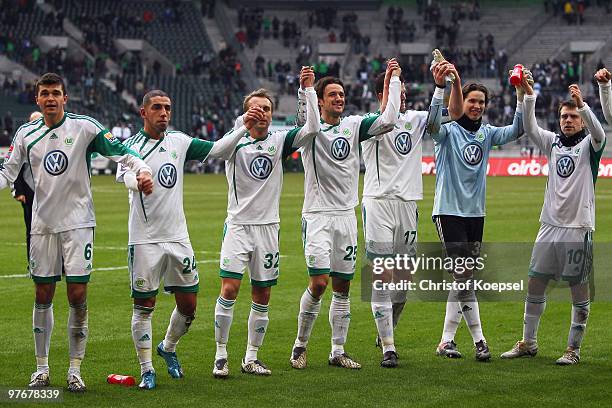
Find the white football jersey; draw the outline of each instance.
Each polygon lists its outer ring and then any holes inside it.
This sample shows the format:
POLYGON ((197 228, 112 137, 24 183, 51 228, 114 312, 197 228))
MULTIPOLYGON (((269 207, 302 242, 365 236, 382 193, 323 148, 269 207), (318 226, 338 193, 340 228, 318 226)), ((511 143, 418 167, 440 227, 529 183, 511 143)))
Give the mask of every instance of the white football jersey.
POLYGON ((571 147, 563 146, 558 135, 552 132, 537 127, 535 116, 535 98, 527 95, 525 99, 525 130, 527 134, 541 150, 547 154, 549 171, 544 200, 540 218, 540 222, 560 227, 573 228, 595 228, 595 197, 594 190, 600 161, 605 145, 605 134, 601 125, 590 108, 586 105, 578 111, 586 126, 590 132, 576 145, 571 147))
POLYGON ((226 222, 230 223, 248 225, 267 224, 280 222, 279 211, 279 206, 283 177, 283 161, 291 152, 291 143, 297 129, 289 131, 270 132, 264 140, 258 140, 251 137, 246 133, 239 143, 233 156, 226 163, 226 174, 228 185, 228 205, 226 222), (288 145, 284 146, 287 138, 288 145))
POLYGON ((31 234, 48 234, 95 226, 95 216, 91 190, 90 171, 90 163, 91 155, 96 152, 112 160, 123 164, 136 172, 150 169, 136 154, 123 145, 106 129, 98 122, 90 117, 66 112, 61 121, 49 128, 45 124, 43 118, 25 124, 18 129, 10 149, 10 156, 0 169, 0 189, 5 187, 17 177, 24 162, 30 165, 34 181, 34 197, 31 234))
POLYGON ((427 121, 428 112, 408 110, 401 114, 394 128, 389 132, 369 139, 362 142, 362 155, 366 169, 364 179, 363 197, 382 199, 393 199, 407 201, 422 200, 422 141, 427 121))
MULTIPOLYGON (((228 213, 226 222, 230 223, 248 225, 268 224, 280 222, 279 211, 279 205, 283 179, 283 161, 297 149, 311 143, 314 137, 318 135, 321 126, 316 93, 312 87, 306 89, 305 95, 307 115, 308 119, 303 127, 285 131, 270 132, 265 139, 259 140, 251 137, 247 131, 236 148, 234 153, 226 163, 226 175, 228 183, 228 213)), ((242 116, 236 120, 235 128, 243 124, 242 116)))
MULTIPOLYGON (((157 140, 149 137, 142 128, 138 133, 125 140, 124 145, 140 154, 144 161, 152 168, 154 176, 153 193, 147 196, 140 192, 129 190, 130 211, 129 216, 129 245, 166 242, 184 242, 189 240, 187 226, 183 208, 183 185, 184 163, 188 160, 205 160, 209 155, 214 143, 209 141, 194 139, 180 131, 167 131, 163 137, 157 140)), ((128 169, 121 165, 117 172, 117 182, 123 182, 128 169)))
POLYGON ((335 212, 353 209, 358 203, 358 189, 360 160, 359 155, 359 143, 371 137, 389 132, 397 122, 399 110, 400 88, 400 80, 396 77, 391 78, 389 90, 389 100, 387 108, 382 115, 352 116, 341 119, 339 124, 333 125, 322 122, 320 132, 312 141, 301 148, 301 152, 305 175, 305 180, 303 213, 318 212, 335 212))

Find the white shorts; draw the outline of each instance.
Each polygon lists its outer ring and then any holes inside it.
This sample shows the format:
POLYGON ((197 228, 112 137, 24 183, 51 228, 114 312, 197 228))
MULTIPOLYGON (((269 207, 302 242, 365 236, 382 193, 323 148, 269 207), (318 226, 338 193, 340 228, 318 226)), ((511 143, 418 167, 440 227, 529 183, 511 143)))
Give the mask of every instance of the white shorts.
POLYGON ((225 278, 242 279, 244 272, 248 268, 252 286, 267 287, 276 285, 279 274, 280 255, 279 250, 279 237, 280 227, 279 223, 262 225, 244 225, 225 223, 220 260, 220 277, 225 278))
POLYGON ((588 282, 591 274, 593 257, 592 236, 592 230, 585 228, 564 228, 542 223, 533 248, 529 271, 529 277, 535 277, 552 278, 556 280, 562 279, 571 283, 581 283, 588 282))
POLYGON ((306 262, 310 276, 327 274, 347 280, 353 279, 357 256, 357 223, 355 214, 353 212, 346 215, 330 215, 318 213, 303 214, 302 221, 302 235, 306 262))
POLYGON ((131 280, 132 298, 148 298, 157 296, 162 277, 164 281, 164 292, 176 292, 197 293, 199 289, 199 279, 196 261, 190 242, 168 242, 166 243, 156 243, 128 245, 128 267, 131 280))
POLYGON ((416 254, 417 235, 418 213, 416 202, 412 201, 407 202, 396 200, 381 200, 365 198, 362 201, 362 215, 366 248, 366 254, 368 258, 392 256, 398 254, 416 254))
POLYGON ((92 270, 93 253, 94 227, 88 227, 52 234, 32 234, 30 244, 30 255, 29 268, 31 276, 35 283, 52 283, 61 280, 62 270, 65 274, 67 283, 87 283, 90 278, 90 274, 92 270))

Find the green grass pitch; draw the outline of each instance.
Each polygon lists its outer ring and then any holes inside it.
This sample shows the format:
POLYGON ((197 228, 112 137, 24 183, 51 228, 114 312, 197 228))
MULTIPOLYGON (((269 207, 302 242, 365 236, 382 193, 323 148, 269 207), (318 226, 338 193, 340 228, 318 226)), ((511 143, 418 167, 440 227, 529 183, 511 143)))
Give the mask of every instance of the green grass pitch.
MULTIPOLYGON (((375 329, 369 304, 360 300, 359 278, 355 278, 352 293, 352 319, 346 350, 364 366, 360 371, 350 371, 328 366, 330 331, 327 315, 331 295, 327 293, 309 345, 309 367, 301 372, 290 368, 288 359, 295 334, 299 299, 308 281, 301 246, 300 215, 303 198, 303 174, 286 174, 281 202, 281 278, 272 293, 269 330, 259 356, 274 371, 270 378, 256 378, 240 373, 240 363, 246 344, 246 323, 250 302, 248 285, 238 297, 228 348, 231 377, 225 381, 212 379, 211 372, 215 348, 213 322, 214 303, 219 290, 218 257, 227 197, 226 179, 221 175, 185 176, 185 208, 193 247, 197 254, 201 280, 197 318, 177 349, 187 378, 175 381, 167 375, 163 361, 155 355, 154 364, 158 373, 158 388, 150 393, 105 383, 109 373, 140 374, 130 334, 131 304, 126 258, 128 204, 126 190, 111 177, 92 177, 97 218, 93 276, 89 287, 90 337, 82 372, 89 389, 85 395, 69 395, 65 391, 63 405, 76 407, 89 406, 123 407, 140 406, 353 406, 482 406, 609 406, 608 387, 612 381, 611 340, 612 303, 602 301, 593 303, 582 353, 582 362, 576 367, 558 367, 553 364, 564 349, 570 320, 570 303, 549 302, 539 332, 540 352, 536 358, 504 362, 497 357, 521 336, 523 302, 481 303, 483 327, 494 357, 490 363, 477 363, 473 358, 473 346, 465 324, 461 324, 456 341, 467 359, 445 360, 433 355, 442 330, 444 303, 410 302, 406 307, 395 336, 401 359, 397 370, 380 369, 380 351, 374 347, 375 329)), ((2 340, 0 351, 0 387, 25 387, 35 366, 31 322, 34 286, 28 278, 7 276, 25 273, 24 231, 21 208, 5 191, 0 193, 0 260, 0 313, 2 340)), ((499 178, 489 178, 485 241, 530 242, 535 238, 545 185, 545 178, 499 178)), ((65 375, 68 363, 66 331, 67 307, 64 281, 58 285, 55 300, 55 322, 50 357, 52 386, 65 387, 65 375)), ((597 185, 597 223, 596 242, 612 242, 612 180, 601 179, 597 185)), ((419 241, 438 241, 431 218, 434 177, 424 177, 425 199, 419 204, 421 216, 419 228, 419 241)), ((162 340, 173 305, 173 297, 160 294, 153 320, 154 344, 162 340)), ((364 246, 360 232, 360 253, 364 246)))

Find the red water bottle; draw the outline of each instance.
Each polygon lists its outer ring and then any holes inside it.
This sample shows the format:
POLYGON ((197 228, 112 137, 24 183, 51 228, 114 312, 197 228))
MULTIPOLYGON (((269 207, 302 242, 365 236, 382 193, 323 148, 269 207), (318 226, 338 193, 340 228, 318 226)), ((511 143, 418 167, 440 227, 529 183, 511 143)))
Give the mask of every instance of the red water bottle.
POLYGON ((116 384, 123 385, 127 387, 133 386, 137 383, 133 376, 116 374, 110 374, 107 378, 107 382, 110 384, 116 384))
POLYGON ((509 79, 511 85, 516 87, 517 86, 522 82, 523 78, 523 65, 521 64, 516 64, 514 67, 509 79))

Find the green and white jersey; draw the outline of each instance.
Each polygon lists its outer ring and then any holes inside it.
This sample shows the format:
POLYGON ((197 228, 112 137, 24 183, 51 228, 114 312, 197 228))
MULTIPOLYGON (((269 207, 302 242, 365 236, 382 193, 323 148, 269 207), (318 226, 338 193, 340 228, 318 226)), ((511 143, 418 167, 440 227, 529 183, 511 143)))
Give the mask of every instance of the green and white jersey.
POLYGON ((10 149, 10 156, 0 169, 0 189, 4 188, 17 177, 23 164, 27 163, 31 168, 34 181, 34 197, 31 234, 46 234, 57 233, 80 228, 92 227, 96 225, 90 182, 90 161, 92 153, 98 153, 137 172, 141 170, 151 171, 149 167, 132 151, 123 145, 106 129, 97 121, 87 116, 65 113, 61 121, 51 127, 45 125, 43 118, 25 124, 18 129, 10 149))
MULTIPOLYGON (((307 88, 306 93, 308 119, 303 127, 290 130, 271 132, 263 139, 255 139, 245 132, 234 153, 226 163, 226 175, 228 183, 228 196, 227 223, 247 225, 256 225, 276 223, 280 222, 279 211, 279 206, 283 177, 283 160, 293 153, 296 149, 311 143, 320 130, 320 118, 317 106, 317 96, 313 88, 307 88)), ((236 122, 235 127, 242 124, 242 116, 236 122)))
MULTIPOLYGON (((189 160, 204 160, 208 157, 224 157, 234 149, 238 136, 226 135, 217 142, 195 139, 179 131, 168 131, 159 139, 152 139, 142 128, 138 133, 125 140, 124 145, 140 154, 143 159, 153 170, 153 193, 147 196, 137 191, 129 190, 130 211, 129 216, 129 245, 166 242, 184 242, 189 240, 187 226, 183 208, 183 195, 184 163, 189 160), (225 149, 221 149, 222 145, 226 145, 225 149)), ((116 177, 118 182, 124 182, 129 169, 119 166, 116 177)))
POLYGON ((399 116, 398 122, 390 132, 369 139, 362 142, 362 155, 366 169, 364 178, 363 197, 407 201, 422 200, 422 141, 427 121, 428 112, 408 110, 399 116))
POLYGON ((341 119, 340 123, 335 125, 322 123, 320 132, 312 141, 301 148, 302 159, 305 172, 305 181, 303 213, 322 212, 339 212, 353 209, 358 203, 358 190, 360 159, 359 154, 359 144, 369 138, 386 133, 392 130, 398 118, 400 94, 400 80, 396 77, 392 77, 390 83, 388 107, 382 115, 375 114, 366 116, 351 116, 341 119))
POLYGON ((559 227, 572 228, 589 228, 594 230, 595 222, 595 199, 594 192, 598 171, 599 164, 606 141, 604 130, 594 114, 586 104, 578 111, 581 117, 590 133, 574 146, 570 147, 561 145, 560 138, 557 134, 538 127, 535 116, 535 96, 526 95, 524 100, 525 112, 525 130, 529 138, 547 155, 549 171, 544 200, 540 218, 540 222, 559 227))

